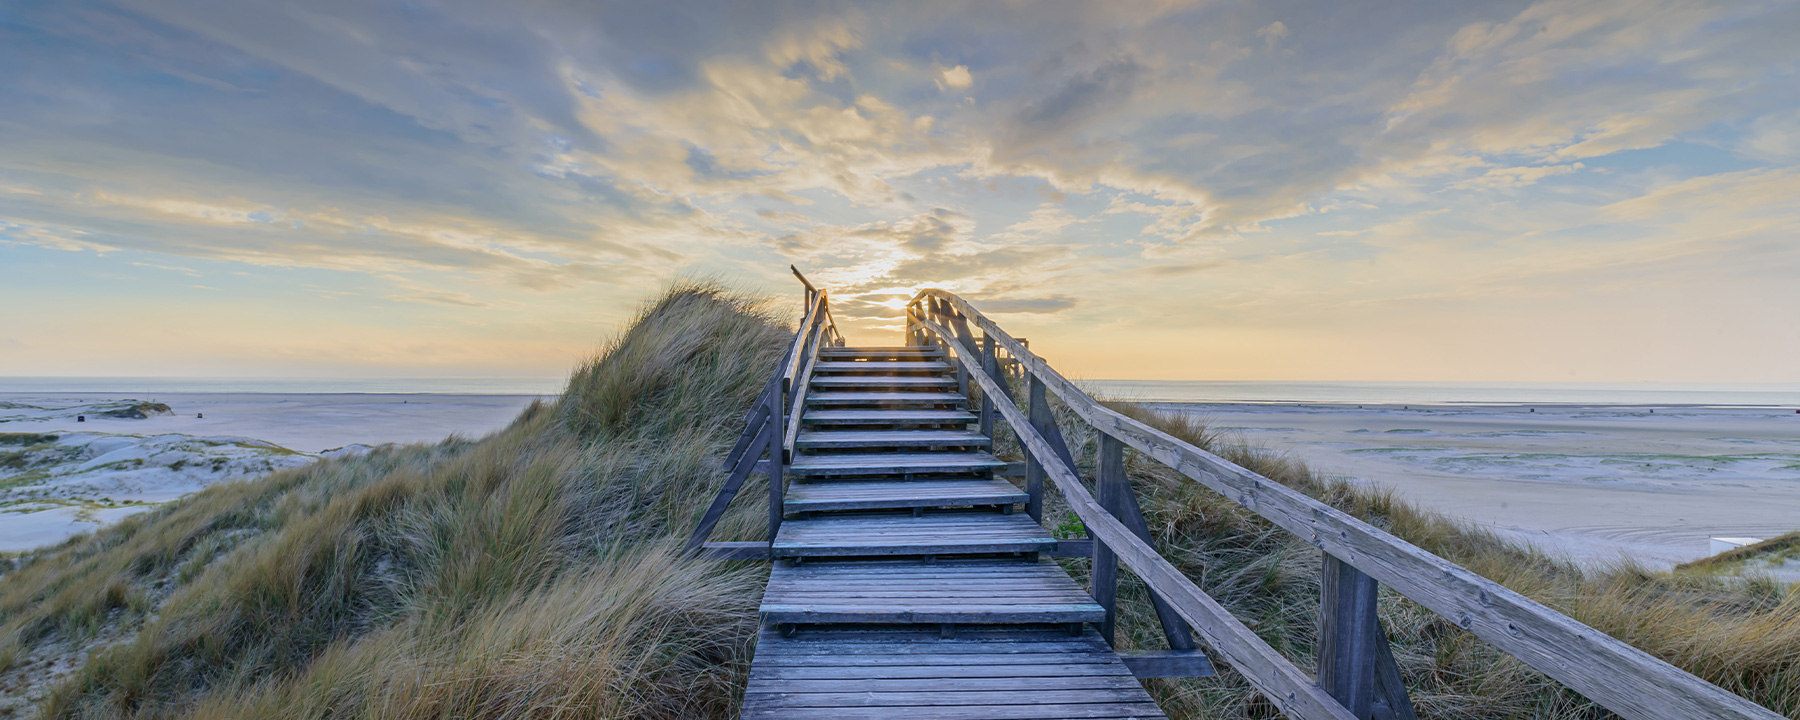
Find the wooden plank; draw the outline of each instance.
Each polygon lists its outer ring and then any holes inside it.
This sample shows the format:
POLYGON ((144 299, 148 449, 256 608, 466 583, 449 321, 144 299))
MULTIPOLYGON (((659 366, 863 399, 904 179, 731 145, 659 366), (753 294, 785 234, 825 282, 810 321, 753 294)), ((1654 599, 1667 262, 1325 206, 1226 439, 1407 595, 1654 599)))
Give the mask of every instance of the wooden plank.
POLYGON ((962 394, 951 392, 868 392, 835 391, 831 392, 808 393, 806 399, 808 407, 818 407, 842 405, 873 405, 884 406, 907 405, 950 405, 959 407, 966 403, 966 398, 962 394))
MULTIPOLYGON (((980 399, 979 416, 979 431, 981 435, 993 439, 995 430, 995 411, 993 405, 994 399, 983 391, 980 399)), ((990 375, 997 374, 994 354, 995 346, 992 338, 984 337, 982 343, 982 352, 983 366, 990 375)), ((1041 520, 1041 512, 1033 518, 1041 520)))
MULTIPOLYGON (((1074 473, 1057 456, 1053 448, 1016 407, 1003 403, 996 405, 1028 453, 1053 460, 1041 463, 1047 476, 1055 483, 1094 539, 1105 543, 1151 588, 1163 594, 1173 608, 1258 689, 1284 712, 1305 719, 1357 720, 1309 678, 1201 590, 1097 503, 1074 473)), ((948 332, 927 318, 917 317, 918 324, 927 331, 944 337, 948 332)), ((984 373, 973 373, 984 390, 999 392, 996 382, 984 373)), ((967 356, 951 354, 958 363, 972 363, 967 356)), ((1014 356, 1025 358, 1022 347, 1014 356)), ((996 332, 997 340, 1006 341, 996 332)))
POLYGON ((885 373, 889 374, 908 373, 943 373, 952 369, 949 364, 941 360, 873 360, 861 361, 839 360, 821 360, 815 368, 815 373, 821 375, 847 373, 885 373))
POLYGON ((772 442, 775 424, 765 422, 753 445, 754 449, 743 457, 727 479, 690 535, 681 553, 685 555, 698 551, 710 535, 747 478, 760 464, 755 459, 767 452, 772 442))
POLYGON ((1326 553, 1322 563, 1317 680, 1318 684, 1358 717, 1369 717, 1375 693, 1375 642, 1386 643, 1385 637, 1378 637, 1377 603, 1378 587, 1374 580, 1326 553))
POLYGON ((1138 651, 1121 651, 1117 654, 1128 669, 1139 679, 1160 678, 1194 678, 1213 677, 1215 672, 1208 658, 1201 650, 1184 650, 1138 651))
POLYGON ((1380 634, 1380 641, 1376 643, 1376 696, 1372 706, 1372 719, 1377 720, 1418 720, 1414 710, 1385 632, 1377 617, 1377 630, 1380 634))
POLYGON ((744 420, 744 428, 734 446, 728 453, 721 466, 722 470, 729 472, 735 467, 750 444, 757 436, 767 416, 769 395, 779 388, 781 370, 777 370, 765 384, 744 420))
POLYGON ((766 628, 760 637, 744 699, 741 717, 762 719, 815 718, 831 720, 898 717, 953 720, 1043 720, 1059 718, 1165 718, 1128 669, 1090 629, 1079 637, 1036 630, 971 630, 953 639, 940 639, 935 632, 883 631, 801 631, 788 638, 766 628))
MULTIPOLYGON (((1117 575, 1118 567, 1116 555, 1104 542, 1094 542, 1090 573, 1091 585, 1090 591, 1095 600, 1104 610, 1104 617, 1098 628, 1100 635, 1111 645, 1115 644, 1117 575)), ((1123 446, 1112 438, 1102 436, 1097 452, 1096 475, 1096 488, 1100 505, 1117 517, 1119 513, 1120 492, 1130 493, 1129 486, 1124 483, 1123 446)))
MULTIPOLYGON (((1187 624, 1153 588, 1150 593, 1153 607, 1157 614, 1170 649, 1176 651, 1190 651, 1196 648, 1190 629, 1187 624)), ((1148 526, 1127 475, 1121 473, 1123 487, 1115 499, 1117 503, 1115 514, 1144 544, 1154 547, 1148 526)))
MULTIPOLYGON (((1130 669, 1133 662, 1128 655, 1122 655, 1126 668, 1122 669, 1115 663, 1091 662, 1079 663, 1005 664, 945 664, 798 666, 759 666, 752 673, 752 678, 771 681, 849 677, 876 679, 931 679, 949 677, 1012 678, 1028 678, 1048 673, 1069 676, 1105 676, 1146 677, 1130 669)), ((1155 677, 1195 677, 1191 675, 1158 675, 1155 677)))
MULTIPOLYGON (((1431 554, 1347 514, 1100 405, 958 297, 935 289, 921 294, 946 296, 1015 357, 1031 376, 1040 378, 1078 415, 1098 429, 1229 498, 1358 569, 1607 708, 1628 718, 1752 718, 1778 720, 1778 715, 1470 571, 1431 554)), ((1227 659, 1255 681, 1263 672, 1227 654, 1227 659)), ((1280 705, 1282 693, 1266 693, 1280 705)), ((1145 578, 1155 589, 1164 581, 1145 578)), ((1201 623, 1181 612, 1199 630, 1201 623)))
POLYGON ((950 388, 958 386, 954 378, 896 375, 834 375, 812 377, 811 385, 822 389, 835 390, 848 388, 858 390, 876 388, 950 388))
POLYGON ((829 455, 803 454, 795 457, 789 472, 805 476, 824 475, 884 475, 973 472, 1006 467, 1006 463, 985 452, 967 452, 944 451, 940 452, 907 452, 836 454, 829 455))
POLYGON ((1024 502, 1027 496, 1010 483, 991 479, 974 478, 954 480, 939 480, 885 481, 877 480, 793 482, 785 494, 787 510, 791 512, 947 507, 1013 504, 1024 502))
POLYGON ((964 430, 874 430, 828 431, 813 430, 800 433, 796 440, 795 447, 801 449, 888 447, 895 448, 940 447, 988 447, 991 443, 990 438, 981 434, 964 430))
POLYGON ((777 438, 786 426, 784 399, 779 392, 770 397, 770 413, 768 419, 770 431, 768 454, 768 538, 772 539, 777 537, 784 515, 783 493, 786 477, 785 462, 785 453, 777 438))
POLYGON ((769 543, 764 541, 751 541, 749 542, 707 542, 703 544, 699 555, 708 559, 721 560, 770 560, 769 543))
MULTIPOLYGON (((1033 453, 1026 453, 1026 490, 1030 498, 1027 505, 1027 514, 1035 520, 1042 522, 1043 486, 1044 474, 1040 461, 1033 453)), ((1035 428, 1041 429, 1047 421, 1050 412, 1044 384, 1034 377, 1030 381, 1028 398, 1031 425, 1035 428)))
POLYGON ((823 340, 825 326, 819 324, 805 344, 805 350, 798 359, 802 364, 802 370, 797 374, 789 405, 784 416, 782 449, 788 458, 792 456, 794 441, 800 429, 799 418, 805 407, 804 399, 810 391, 818 347, 823 340))
POLYGON ((879 426, 964 425, 975 422, 975 417, 966 411, 947 409, 840 409, 836 410, 809 410, 802 418, 803 422, 814 425, 875 425, 879 426))
POLYGON ((1051 557, 1090 557, 1092 553, 1093 540, 1089 539, 1067 539, 1058 541, 1055 549, 1048 551, 1047 555, 1051 557))
POLYGON ((771 549, 777 557, 857 556, 1039 552, 1053 548, 1056 542, 1041 527, 1022 516, 985 512, 960 512, 952 511, 915 517, 890 514, 860 514, 824 517, 784 525, 771 549))
POLYGON ((893 720, 897 715, 922 720, 1162 720, 1166 717, 1154 703, 1108 703, 1104 704, 970 706, 932 707, 928 715, 921 715, 918 709, 910 708, 900 714, 889 708, 799 707, 766 708, 746 704, 741 720, 893 720))
POLYGON ((779 561, 772 569, 760 612, 763 623, 963 623, 968 624, 1093 622, 1104 614, 1054 561, 951 561, 930 564, 912 563, 910 567, 882 563, 834 562, 799 565, 779 561))
POLYGON ((821 356, 832 361, 871 360, 898 360, 912 361, 922 358, 939 358, 944 355, 939 348, 919 346, 899 346, 895 347, 858 347, 824 348, 821 352, 821 356))

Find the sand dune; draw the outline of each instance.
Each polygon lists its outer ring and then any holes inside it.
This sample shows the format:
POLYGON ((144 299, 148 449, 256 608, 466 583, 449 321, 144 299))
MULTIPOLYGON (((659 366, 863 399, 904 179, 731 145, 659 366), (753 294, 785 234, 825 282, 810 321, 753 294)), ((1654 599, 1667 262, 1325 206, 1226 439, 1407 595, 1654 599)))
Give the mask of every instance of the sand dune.
POLYGON ((1324 473, 1387 485, 1419 504, 1460 516, 1517 538, 1589 563, 1606 563, 1626 556, 1660 569, 1710 554, 1708 536, 1769 537, 1800 528, 1800 417, 1790 408, 1575 406, 1169 404, 1162 407, 1203 415, 1214 428, 1247 442, 1291 451, 1324 473))
POLYGON ((137 419, 114 417, 106 413, 151 398, 89 394, 0 394, 0 552, 29 550, 110 523, 221 481, 250 479, 333 455, 358 452, 386 443, 434 442, 453 434, 477 436, 502 427, 534 398, 528 396, 189 394, 153 398, 170 406, 174 414, 137 419))

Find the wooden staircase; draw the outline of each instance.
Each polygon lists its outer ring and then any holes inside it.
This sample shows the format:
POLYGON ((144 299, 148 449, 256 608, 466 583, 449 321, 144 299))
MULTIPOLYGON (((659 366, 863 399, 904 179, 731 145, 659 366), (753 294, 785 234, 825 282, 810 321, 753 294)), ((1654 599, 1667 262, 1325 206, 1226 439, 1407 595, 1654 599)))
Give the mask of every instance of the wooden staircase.
POLYGON ((1139 679, 1211 676, 1213 652, 1285 716, 1304 720, 1415 720, 1412 704, 1377 611, 1383 585, 1621 716, 1637 720, 1780 720, 1781 716, 1334 508, 1097 402, 965 300, 944 290, 922 289, 906 307, 906 347, 845 348, 825 292, 794 270, 807 298, 799 326, 745 417, 743 432, 722 463, 725 480, 682 548, 685 555, 774 562, 759 614, 763 623, 742 707, 743 718, 929 719, 1162 718, 1139 679), (1309 676, 1158 552, 1126 468, 1127 448, 1320 548, 1317 670, 1309 676), (1118 583, 1123 568, 1145 585, 1169 649, 1114 652, 1118 583), (768 540, 711 542, 710 535, 752 474, 768 476, 768 540), (1087 538, 1055 540, 1037 523, 1047 487, 1082 522, 1087 538), (1096 433, 1090 484, 1059 428, 1063 412, 1096 433), (1009 466, 992 455, 992 431, 1002 420, 1026 462, 1009 466), (1090 556, 1089 588, 1083 590, 1048 556, 1090 556), (1023 470, 1023 490, 1006 480, 1023 470))
POLYGON ((978 420, 941 349, 929 347, 821 347, 807 388, 782 503, 783 518, 769 551, 775 561, 759 615, 764 625, 743 706, 743 718, 1160 718, 1164 716, 1101 635, 1084 624, 1104 621, 1106 611, 1046 555, 1058 542, 1037 521, 1015 510, 1029 495, 997 475, 1008 466, 989 452, 993 439, 969 429, 978 420))

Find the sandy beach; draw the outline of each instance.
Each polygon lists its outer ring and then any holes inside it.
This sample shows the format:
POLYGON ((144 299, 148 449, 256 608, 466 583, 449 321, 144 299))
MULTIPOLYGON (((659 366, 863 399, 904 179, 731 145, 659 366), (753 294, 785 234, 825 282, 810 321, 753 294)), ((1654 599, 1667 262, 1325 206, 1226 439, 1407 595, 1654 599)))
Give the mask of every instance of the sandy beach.
POLYGON ((182 394, 68 393, 0 393, 0 548, 0 552, 24 551, 111 523, 218 482, 254 478, 336 454, 362 452, 373 446, 439 441, 451 435, 477 437, 502 427, 538 395, 188 393, 182 394), (111 411, 149 400, 170 406, 170 414, 136 419, 108 416, 111 411))
POLYGON ((1587 564, 1604 564, 1627 556, 1656 569, 1709 555, 1709 536, 1769 537, 1800 528, 1800 417, 1790 408, 1628 406, 1180 404, 1158 406, 1202 416, 1215 429, 1239 441, 1292 452, 1323 474, 1385 485, 1418 505, 1443 511, 1587 564))

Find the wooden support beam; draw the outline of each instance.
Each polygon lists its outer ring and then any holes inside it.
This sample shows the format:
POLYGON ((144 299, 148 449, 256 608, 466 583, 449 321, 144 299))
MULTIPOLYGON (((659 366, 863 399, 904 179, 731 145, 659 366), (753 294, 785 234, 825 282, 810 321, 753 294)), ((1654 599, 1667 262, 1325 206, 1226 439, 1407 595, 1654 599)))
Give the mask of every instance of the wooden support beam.
MULTIPOLYGON (((1307 676, 1173 566, 1135 536, 1093 498, 1070 466, 1053 463, 1043 466, 1047 477, 1057 485, 1070 507, 1085 524, 1091 537, 1107 543, 1119 556, 1119 560, 1153 588, 1163 592, 1177 612, 1215 649, 1284 713, 1304 719, 1357 720, 1307 676)), ((999 410, 1028 454, 1043 458, 1056 458, 1056 452, 1018 408, 999 402, 999 410)), ((971 373, 984 390, 998 392, 997 381, 983 373, 971 373)), ((920 325, 939 338, 950 332, 928 318, 920 318, 920 325)), ((974 362, 968 354, 952 353, 953 359, 968 366, 974 362)))
MULTIPOLYGON (((1042 522, 1043 488, 1045 476, 1041 463, 1034 454, 1027 453, 1026 468, 1026 490, 1028 494, 1027 513, 1035 521, 1042 522)), ((1029 393, 1029 414, 1031 426, 1040 430, 1049 421, 1049 409, 1045 385, 1034 377, 1031 381, 1029 393)))
POLYGON ((1209 660, 1203 652, 1198 650, 1166 650, 1162 651, 1120 651, 1116 653, 1137 679, 1161 678, 1196 678, 1213 677, 1215 672, 1209 660))
POLYGON ((1377 619, 1377 630, 1380 634, 1380 642, 1375 643, 1376 657, 1375 698, 1372 704, 1372 720, 1418 720, 1411 703, 1385 631, 1377 619))
POLYGON ((699 552, 699 557, 718 560, 761 560, 766 561, 771 558, 769 542, 751 541, 749 542, 705 542, 699 552))
POLYGON ((769 466, 757 460, 768 451, 773 436, 774 425, 764 422, 760 428, 750 449, 742 456, 683 547, 682 555, 697 551, 707 539, 748 476, 759 469, 766 471, 769 466))
POLYGON ((783 519, 784 507, 783 502, 786 460, 785 449, 781 447, 780 437, 785 424, 785 414, 784 399, 781 393, 776 393, 771 399, 768 421, 770 427, 771 445, 769 452, 768 487, 769 517, 768 538, 771 543, 776 537, 783 519))
MULTIPOLYGON (((1115 645, 1117 576, 1118 568, 1117 557, 1104 541, 1095 541, 1091 570, 1091 593, 1095 600, 1105 611, 1105 617, 1098 625, 1099 634, 1111 645, 1115 645)), ((1120 515, 1120 494, 1130 492, 1124 476, 1123 446, 1115 439, 1103 435, 1097 451, 1096 474, 1096 492, 1100 505, 1116 517, 1120 515)))
MULTIPOLYGON (((1340 558, 1346 558, 1373 578, 1618 714, 1640 720, 1747 718, 1781 720, 1782 716, 1551 609, 1535 601, 1296 491, 1101 405, 958 296, 939 290, 924 290, 920 297, 949 301, 1021 363, 1026 374, 1041 380, 1076 413, 1104 434, 1120 438, 1126 444, 1340 558)), ((1273 683, 1293 687, 1285 669, 1275 667, 1268 676, 1259 676, 1260 669, 1243 673, 1260 688, 1273 683)), ((1190 623, 1215 649, 1210 630, 1190 618, 1190 623)), ((1234 649, 1219 648, 1233 665, 1244 668, 1234 649)), ((1188 598, 1173 598, 1179 612, 1188 617, 1188 598)))
MULTIPOLYGON (((1150 588, 1151 598, 1170 649, 1176 651, 1190 651, 1196 648, 1189 625, 1175 611, 1172 607, 1154 588, 1150 588)), ((1154 546, 1148 526, 1127 475, 1122 474, 1125 478, 1122 491, 1118 498, 1118 510, 1115 514, 1135 535, 1147 545, 1154 546)), ((1104 442, 1113 438, 1102 436, 1104 442)))
POLYGON ((1049 551, 1045 554, 1051 557, 1092 557, 1094 542, 1091 538, 1059 540, 1055 549, 1049 551))
MULTIPOLYGON (((981 392, 981 397, 979 415, 979 429, 981 434, 987 437, 990 441, 995 440, 995 417, 994 398, 985 392, 981 392)), ((984 370, 991 376, 997 376, 995 357, 995 344, 992 338, 984 335, 982 342, 982 358, 984 370)), ((966 380, 963 384, 966 392, 966 380)))
POLYGON ((1375 696, 1376 643, 1386 643, 1379 629, 1377 611, 1378 584, 1367 575, 1327 553, 1323 554, 1317 678, 1319 686, 1334 697, 1358 719, 1371 719, 1371 706, 1375 696))

